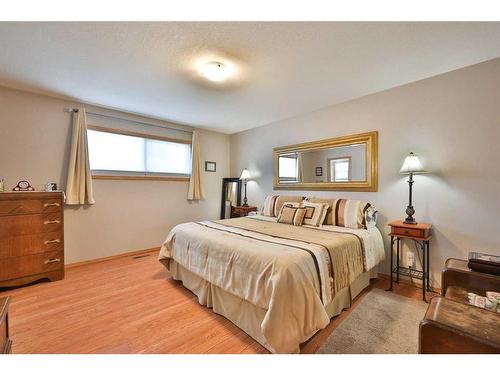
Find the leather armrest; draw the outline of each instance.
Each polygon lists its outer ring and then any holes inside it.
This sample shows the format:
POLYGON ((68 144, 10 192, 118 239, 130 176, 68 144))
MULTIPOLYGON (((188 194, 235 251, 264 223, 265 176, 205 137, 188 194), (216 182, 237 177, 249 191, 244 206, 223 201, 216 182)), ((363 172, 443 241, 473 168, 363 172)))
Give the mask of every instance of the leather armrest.
POLYGON ((484 295, 485 291, 500 291, 500 276, 472 271, 467 267, 467 261, 458 259, 451 258, 446 261, 445 266, 442 272, 441 289, 441 293, 444 297, 449 286, 454 286, 466 289, 469 291, 478 293, 484 295))

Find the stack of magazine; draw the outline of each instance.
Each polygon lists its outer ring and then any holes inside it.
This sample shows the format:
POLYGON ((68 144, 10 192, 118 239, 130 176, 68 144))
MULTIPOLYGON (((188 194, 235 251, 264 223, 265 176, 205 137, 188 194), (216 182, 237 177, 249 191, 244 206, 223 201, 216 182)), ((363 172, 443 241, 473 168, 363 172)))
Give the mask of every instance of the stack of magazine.
POLYGON ((485 296, 481 296, 474 293, 468 293, 469 304, 485 309, 499 313, 500 313, 500 293, 498 292, 487 291, 485 296))

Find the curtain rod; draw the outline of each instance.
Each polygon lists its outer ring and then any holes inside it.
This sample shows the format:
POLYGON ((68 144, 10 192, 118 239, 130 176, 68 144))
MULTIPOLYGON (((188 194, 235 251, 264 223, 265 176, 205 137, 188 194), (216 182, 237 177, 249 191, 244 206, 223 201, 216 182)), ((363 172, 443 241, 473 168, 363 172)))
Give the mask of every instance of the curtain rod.
MULTIPOLYGON (((147 123, 134 120, 126 119, 119 117, 111 115, 102 114, 88 111, 84 111, 88 114, 105 117, 119 120, 131 122, 142 125, 161 128, 164 129, 168 129, 192 134, 193 132, 192 130, 188 130, 171 127, 147 123)), ((79 112, 79 108, 66 108, 65 110, 68 112, 79 112)))

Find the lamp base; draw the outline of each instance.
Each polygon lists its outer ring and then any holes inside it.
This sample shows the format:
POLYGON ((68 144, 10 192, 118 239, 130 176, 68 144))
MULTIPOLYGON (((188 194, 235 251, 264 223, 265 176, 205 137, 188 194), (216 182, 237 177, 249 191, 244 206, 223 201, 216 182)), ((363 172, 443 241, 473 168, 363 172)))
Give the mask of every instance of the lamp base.
POLYGON ((405 211, 408 216, 407 217, 404 221, 404 224, 417 224, 417 223, 413 217, 415 211, 413 207, 413 206, 408 205, 406 211, 405 211))
POLYGON ((245 189, 245 193, 244 200, 242 206, 243 207, 247 207, 249 206, 247 202, 248 201, 246 195, 246 187, 245 189))
POLYGON ((403 223, 406 224, 414 225, 419 224, 415 221, 416 220, 412 218, 412 220, 408 220, 408 218, 406 218, 403 223))

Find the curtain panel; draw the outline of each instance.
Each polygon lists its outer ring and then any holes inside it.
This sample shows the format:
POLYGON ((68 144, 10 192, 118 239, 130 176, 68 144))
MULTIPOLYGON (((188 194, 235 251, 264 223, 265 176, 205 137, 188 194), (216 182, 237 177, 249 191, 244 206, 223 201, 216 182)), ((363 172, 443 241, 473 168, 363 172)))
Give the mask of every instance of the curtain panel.
POLYGON ((195 130, 192 135, 192 158, 191 156, 192 164, 192 169, 189 184, 187 199, 190 200, 199 200, 204 198, 204 191, 202 181, 201 159, 199 141, 199 132, 195 130))
POLYGON ((78 111, 74 111, 72 117, 72 138, 70 155, 68 169, 66 189, 66 204, 73 205, 94 204, 95 202, 93 195, 92 179, 89 160, 87 133, 87 123, 85 109, 81 107, 78 111))

